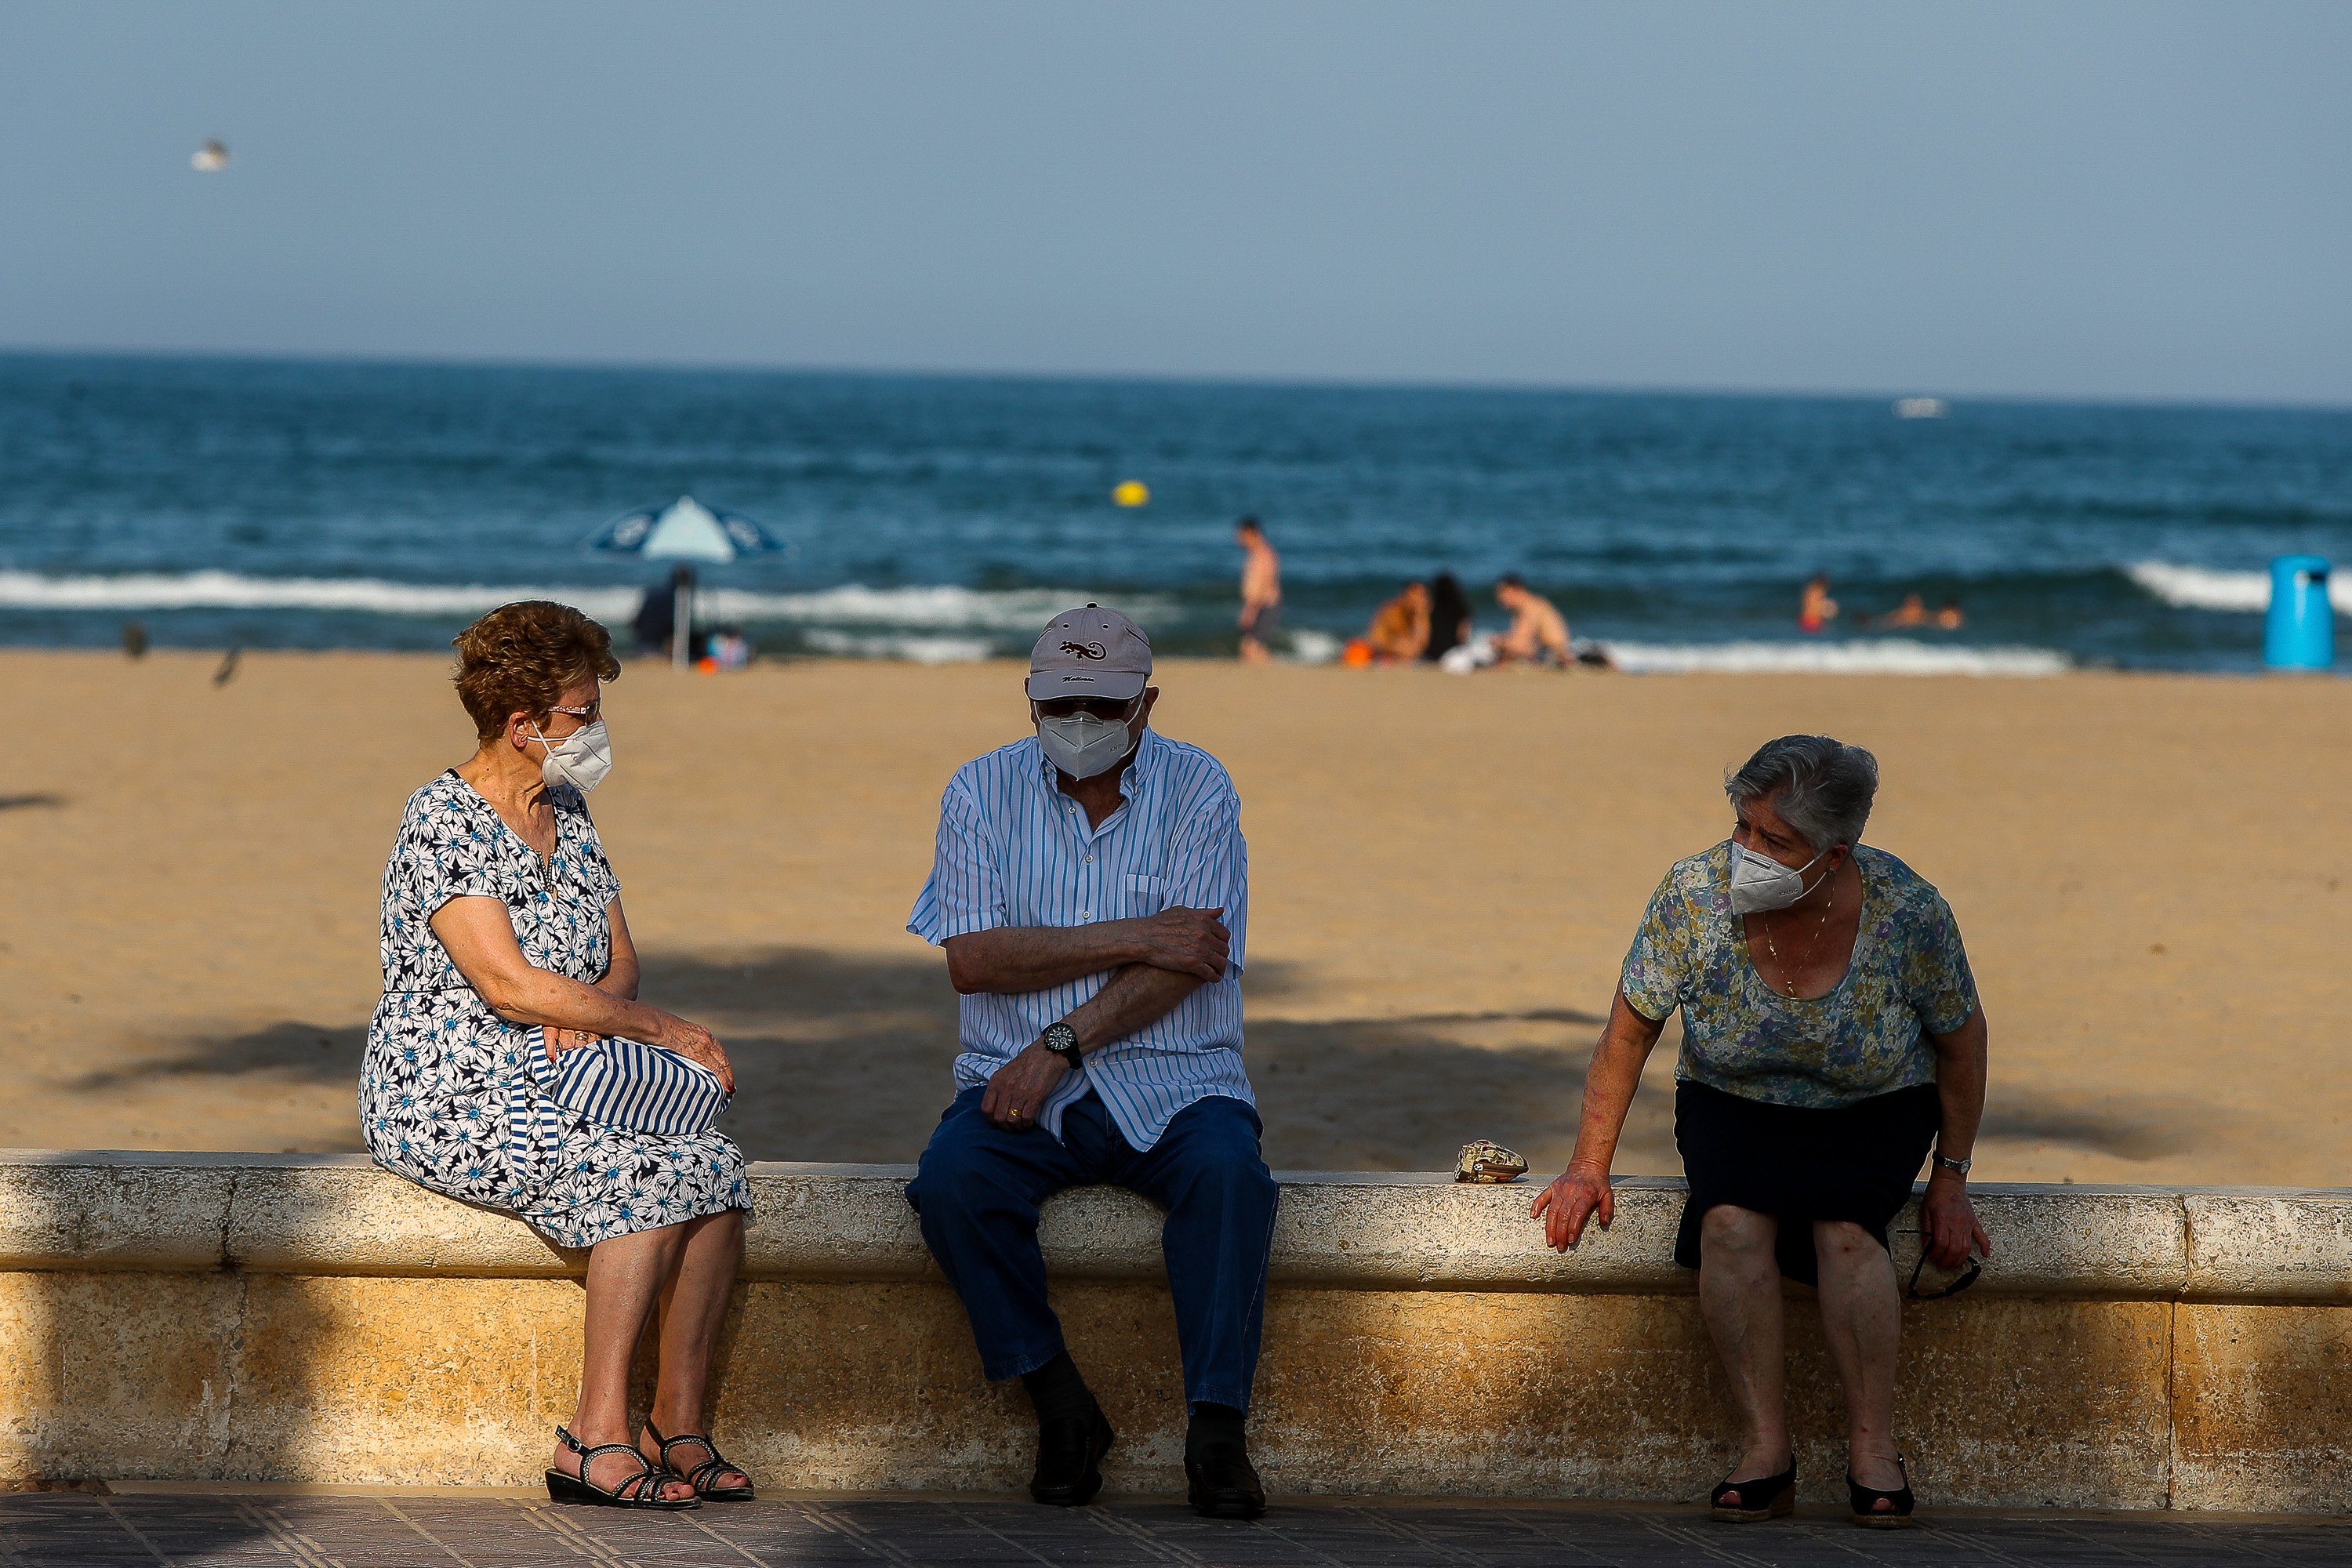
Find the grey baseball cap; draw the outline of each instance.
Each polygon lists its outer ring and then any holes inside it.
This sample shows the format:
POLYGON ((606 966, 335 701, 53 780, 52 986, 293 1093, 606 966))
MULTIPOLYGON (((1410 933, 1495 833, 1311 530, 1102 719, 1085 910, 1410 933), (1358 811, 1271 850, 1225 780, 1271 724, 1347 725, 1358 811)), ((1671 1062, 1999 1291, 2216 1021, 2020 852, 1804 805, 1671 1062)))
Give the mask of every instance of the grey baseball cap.
POLYGON ((1049 623, 1034 647, 1026 689, 1031 699, 1042 701, 1072 697, 1103 697, 1125 702, 1144 690, 1153 668, 1150 640, 1137 625, 1123 614, 1091 604, 1058 616, 1049 623))

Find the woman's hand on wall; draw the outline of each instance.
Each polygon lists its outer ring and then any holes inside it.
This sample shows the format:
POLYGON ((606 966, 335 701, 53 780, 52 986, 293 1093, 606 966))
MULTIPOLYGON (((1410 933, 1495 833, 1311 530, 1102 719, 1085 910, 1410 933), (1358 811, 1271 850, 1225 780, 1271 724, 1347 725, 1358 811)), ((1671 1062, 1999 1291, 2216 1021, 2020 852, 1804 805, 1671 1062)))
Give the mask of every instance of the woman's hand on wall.
POLYGON ((1547 1243, 1553 1250, 1564 1252, 1580 1242, 1588 1221, 1595 1219, 1603 1230, 1612 1223, 1614 1212, 1613 1194, 1607 1173, 1571 1164, 1532 1201, 1530 1215, 1544 1221, 1547 1243))

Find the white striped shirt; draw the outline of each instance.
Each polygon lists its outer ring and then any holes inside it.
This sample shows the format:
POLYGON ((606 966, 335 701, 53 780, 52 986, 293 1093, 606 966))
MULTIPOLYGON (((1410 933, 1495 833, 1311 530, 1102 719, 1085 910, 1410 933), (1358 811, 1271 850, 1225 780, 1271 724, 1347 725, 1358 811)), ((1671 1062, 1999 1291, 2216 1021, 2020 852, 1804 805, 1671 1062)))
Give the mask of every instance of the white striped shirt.
MULTIPOLYGON (((1049 1097, 1038 1123, 1058 1138, 1063 1110, 1093 1088, 1130 1146, 1151 1149, 1178 1111, 1205 1097, 1224 1096, 1256 1104, 1243 1063, 1242 973, 1247 911, 1247 866, 1236 792, 1224 768, 1208 752, 1148 730, 1118 784, 1124 802, 1096 829, 1083 806, 1058 790, 1055 773, 1034 734, 959 768, 943 795, 934 869, 916 902, 907 930, 938 945, 956 935, 1004 927, 1065 927, 1149 916, 1175 906, 1219 910, 1230 933, 1230 964, 1223 979, 1198 986, 1160 1020, 1090 1052, 1049 1097)), ((986 1083, 999 1068, 1102 989, 1115 971, 1108 970, 1034 993, 962 994, 955 1077, 959 1091, 986 1083)))

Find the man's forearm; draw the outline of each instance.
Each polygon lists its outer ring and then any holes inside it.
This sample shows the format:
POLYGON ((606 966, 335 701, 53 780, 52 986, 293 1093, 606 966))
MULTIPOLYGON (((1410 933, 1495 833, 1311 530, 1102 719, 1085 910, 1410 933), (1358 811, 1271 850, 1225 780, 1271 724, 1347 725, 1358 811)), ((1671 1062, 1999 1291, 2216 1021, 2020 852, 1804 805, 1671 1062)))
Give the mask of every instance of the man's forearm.
POLYGON ((1019 994, 1042 990, 1134 963, 1139 954, 1131 921, 1114 921, 1073 927, 1003 927, 950 937, 944 942, 952 984, 959 993, 1019 994))
POLYGON ((1195 976, 1135 963, 1121 969, 1096 995, 1067 1016, 1066 1021, 1077 1034, 1080 1051, 1091 1051, 1143 1029, 1169 1014, 1203 982, 1195 976))

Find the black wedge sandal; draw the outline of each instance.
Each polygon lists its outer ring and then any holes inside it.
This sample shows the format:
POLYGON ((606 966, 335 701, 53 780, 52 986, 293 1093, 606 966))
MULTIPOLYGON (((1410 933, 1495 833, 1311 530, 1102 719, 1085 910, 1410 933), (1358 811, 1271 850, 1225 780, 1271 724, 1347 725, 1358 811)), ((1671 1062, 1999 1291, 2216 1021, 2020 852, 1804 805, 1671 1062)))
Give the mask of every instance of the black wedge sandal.
POLYGON ((667 1481, 680 1479, 666 1468, 648 1461, 633 1444, 618 1443, 584 1447, 565 1427, 558 1426, 557 1435, 563 1447, 580 1456, 581 1475, 575 1477, 550 1468, 544 1474, 550 1499, 558 1503, 671 1511, 698 1508, 699 1496, 678 1499, 663 1498, 660 1489, 667 1481), (595 1485, 587 1476, 593 1458, 605 1452, 625 1452, 635 1458, 643 1468, 610 1490, 595 1485))
POLYGON ((673 1469, 692 1486, 698 1500, 725 1502, 754 1500, 754 1488, 748 1481, 741 1486, 719 1487, 707 1484, 708 1478, 731 1470, 742 1473, 740 1467, 726 1459, 707 1434, 685 1433, 665 1438, 648 1418, 645 1430, 658 1442, 662 1464, 669 1468, 668 1452, 673 1445, 692 1443, 702 1446, 712 1458, 688 1470, 673 1469))
POLYGON ((1896 1462, 1906 1483, 1895 1490, 1882 1490, 1864 1487, 1855 1481, 1850 1471, 1847 1479, 1853 1520, 1857 1526, 1876 1529, 1901 1529, 1913 1527, 1918 1522, 1913 1516, 1916 1500, 1907 1478, 1907 1467, 1899 1454, 1896 1462), (1885 1500, 1893 1505, 1889 1510, 1877 1510, 1876 1503, 1885 1500))
POLYGON ((1715 1488, 1710 1500, 1710 1518, 1722 1521, 1750 1522, 1790 1515, 1794 1508, 1797 1468, 1793 1454, 1787 1468, 1777 1475, 1746 1480, 1728 1480, 1715 1488))

